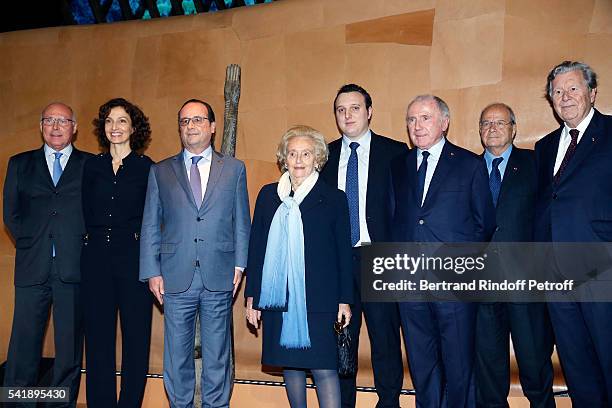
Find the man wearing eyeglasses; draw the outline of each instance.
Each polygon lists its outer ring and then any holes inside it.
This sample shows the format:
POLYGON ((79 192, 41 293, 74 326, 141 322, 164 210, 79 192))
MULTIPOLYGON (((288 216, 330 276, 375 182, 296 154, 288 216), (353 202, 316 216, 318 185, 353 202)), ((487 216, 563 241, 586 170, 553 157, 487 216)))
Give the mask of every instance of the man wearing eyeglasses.
POLYGON ((212 107, 204 101, 191 99, 182 106, 178 115, 179 132, 183 147, 182 152, 151 167, 148 184, 141 234, 140 261, 140 279, 148 282, 150 289, 164 309, 164 382, 171 407, 193 407, 195 376, 193 358, 194 331, 196 314, 200 314, 202 347, 202 405, 209 407, 229 407, 231 385, 231 312, 232 302, 246 265, 250 227, 250 215, 244 163, 214 151, 212 142, 215 131, 215 117, 212 107))
POLYGON ((82 353, 82 338, 79 293, 80 271, 80 256, 82 237, 85 232, 81 202, 81 183, 83 164, 91 155, 76 149, 71 143, 77 131, 77 125, 72 108, 62 103, 57 102, 49 104, 41 114, 40 129, 44 143, 43 147, 15 155, 9 161, 4 187, 3 202, 3 214, 4 222, 16 244, 15 272, 15 304, 12 329, 5 372, 4 385, 8 387, 31 387, 36 385, 44 335, 51 304, 53 309, 55 356, 51 386, 69 388, 69 402, 62 406, 75 406, 80 377, 82 353))
MULTIPOLYGON (((509 338, 511 333, 523 392, 533 407, 555 407, 552 390, 553 374, 551 359, 553 345, 552 332, 546 305, 542 303, 499 303, 487 302, 478 305, 476 329, 476 391, 478 407, 506 407, 510 384, 509 338)), ((489 176, 489 185, 496 210, 496 229, 491 240, 498 242, 533 242, 533 231, 536 185, 535 157, 532 151, 519 148, 513 145, 517 130, 515 115, 510 107, 502 103, 494 103, 484 108, 480 116, 479 127, 481 142, 485 149, 483 156, 489 176)))

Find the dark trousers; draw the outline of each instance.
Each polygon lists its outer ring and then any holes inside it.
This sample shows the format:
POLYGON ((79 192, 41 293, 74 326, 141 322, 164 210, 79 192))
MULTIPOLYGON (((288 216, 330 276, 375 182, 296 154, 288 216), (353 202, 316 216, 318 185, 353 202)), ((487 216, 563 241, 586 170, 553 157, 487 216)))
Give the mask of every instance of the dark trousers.
POLYGON ((531 408, 550 408, 555 406, 552 387, 554 377, 551 356, 553 349, 553 336, 546 303, 481 303, 478 307, 476 329, 476 384, 477 406, 484 408, 500 408, 509 406, 507 400, 510 387, 510 368, 509 341, 511 336, 519 371, 519 378, 523 392, 530 402, 531 408))
MULTIPOLYGON (((379 399, 376 408, 399 408, 399 398, 403 381, 403 366, 401 348, 400 323, 399 312, 396 303, 361 302, 361 260, 359 248, 353 248, 353 271, 355 279, 355 303, 351 305, 352 317, 349 328, 353 341, 353 354, 358 355, 359 334, 362 322, 362 311, 365 317, 371 348, 371 357, 376 391, 379 399)), ((355 407, 356 399, 356 375, 351 377, 340 376, 341 400, 342 408, 355 407)))
POLYGON ((69 387, 70 403, 54 404, 53 407, 75 407, 80 381, 80 372, 82 356, 82 335, 79 284, 61 282, 55 262, 52 262, 48 280, 43 284, 24 287, 15 287, 15 305, 12 329, 5 372, 4 385, 26 387, 36 386, 44 336, 49 316, 49 308, 53 304, 53 317, 55 352, 51 387, 69 387))
POLYGON ((474 337, 476 314, 476 304, 457 302, 400 302, 399 306, 411 375, 416 392, 416 408, 473 408, 475 404, 475 393, 473 383, 473 369, 475 353, 474 337))
POLYGON ((140 407, 144 393, 149 364, 149 358, 153 297, 146 284, 137 280, 137 263, 134 270, 126 271, 125 266, 130 265, 129 260, 113 256, 113 252, 97 247, 98 242, 92 241, 83 253, 83 266, 87 265, 91 268, 83 268, 82 288, 85 335, 87 402, 89 408, 105 408, 112 407, 131 408, 140 407), (118 314, 120 319, 122 339, 121 376, 121 386, 118 402, 116 388, 116 331, 118 314), (90 257, 92 250, 100 254, 107 254, 108 258, 90 257), (105 265, 92 266, 90 261, 96 261, 105 265))
POLYGON ((574 302, 548 303, 550 316, 554 331, 559 356, 572 402, 573 408, 610 408, 612 404, 612 303, 574 302))

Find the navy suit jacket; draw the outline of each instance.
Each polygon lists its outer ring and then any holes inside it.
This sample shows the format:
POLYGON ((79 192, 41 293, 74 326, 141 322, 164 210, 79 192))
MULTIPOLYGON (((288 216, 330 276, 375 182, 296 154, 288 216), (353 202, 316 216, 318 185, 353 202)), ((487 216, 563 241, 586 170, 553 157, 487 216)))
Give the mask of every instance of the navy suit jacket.
POLYGON ((85 228, 81 203, 81 184, 84 164, 92 155, 74 148, 56 187, 54 186, 47 164, 44 148, 20 153, 10 158, 4 186, 3 214, 4 222, 16 243, 15 274, 15 286, 21 287, 42 284, 48 279, 52 257, 53 245, 56 249, 55 261, 62 282, 77 283, 81 281, 80 256, 85 228))
POLYGON ((532 150, 521 149, 513 146, 505 171, 496 208, 496 222, 497 226, 491 240, 498 242, 533 242, 534 207, 536 190, 536 177, 535 156, 532 150))
POLYGON ((447 140, 444 146, 422 207, 418 203, 416 188, 417 184, 417 149, 413 149, 408 153, 397 158, 391 163, 391 186, 390 207, 392 214, 392 237, 394 241, 403 242, 487 242, 491 237, 495 227, 495 212, 488 183, 488 176, 483 161, 478 155, 452 144, 447 140))
POLYGON ((600 114, 596 109, 591 121, 577 146, 575 153, 557 184, 553 183, 553 171, 563 125, 537 142, 535 148, 538 177, 535 221, 535 240, 539 242, 612 242, 612 116, 600 114))
MULTIPOLYGON (((339 303, 353 303, 353 289, 352 285, 350 227, 346 194, 334 187, 329 186, 320 178, 300 205, 304 233, 306 302, 308 312, 337 312, 339 303)), ((277 192, 277 183, 264 185, 259 194, 255 206, 249 250, 245 297, 254 297, 253 304, 256 309, 259 301, 263 267, 270 225, 277 209, 282 204, 277 192)))
MULTIPOLYGON (((388 189, 389 185, 388 178, 390 161, 400 155, 409 152, 406 144, 371 132, 371 139, 368 169, 368 178, 366 200, 366 221, 370 237, 372 242, 380 242, 389 241, 389 213, 386 207, 387 202, 383 198, 389 195, 388 189)), ((329 143, 329 159, 321 173, 321 177, 331 186, 337 187, 338 183, 338 171, 342 142, 342 138, 329 143)))

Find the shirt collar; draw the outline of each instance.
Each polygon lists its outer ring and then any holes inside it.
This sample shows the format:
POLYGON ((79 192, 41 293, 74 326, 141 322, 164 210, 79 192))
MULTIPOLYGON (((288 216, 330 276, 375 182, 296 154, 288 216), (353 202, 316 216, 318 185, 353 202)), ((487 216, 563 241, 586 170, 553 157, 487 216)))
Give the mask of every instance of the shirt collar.
POLYGON ((362 151, 369 150, 371 141, 371 131, 369 128, 363 135, 356 139, 351 139, 345 135, 343 134, 342 138, 342 142, 345 148, 348 149, 351 142, 355 142, 359 143, 359 148, 364 150, 362 151))
MULTIPOLYGON (((594 114, 594 109, 592 106, 589 112, 585 118, 580 122, 576 128, 580 132, 580 136, 582 136, 586 130, 594 114)), ((567 135, 569 135, 569 130, 573 129, 566 124, 568 123, 564 123, 565 133, 567 135)))
MULTIPOLYGON (((73 148, 72 144, 70 144, 61 150, 59 152, 62 153, 62 158, 64 157, 68 158, 72 152, 73 148)), ((46 144, 44 144, 44 151, 46 156, 50 156, 57 152, 58 152, 52 148, 46 144)))
POLYGON ((183 153, 184 161, 186 164, 191 165, 191 158, 195 156, 201 156, 203 160, 209 161, 211 160, 212 152, 212 146, 207 147, 202 153, 198 154, 194 154, 187 150, 188 149, 183 149, 183 153))
POLYGON ((485 160, 489 168, 492 162, 495 158, 502 157, 503 159, 502 163, 507 163, 508 161, 513 148, 513 147, 512 143, 500 156, 496 156, 492 154, 489 150, 485 149, 484 156, 485 160))
MULTIPOLYGON (((446 141, 445 137, 442 137, 439 141, 428 149, 426 149, 434 159, 438 160, 441 155, 442 150, 446 141)), ((418 158, 422 157, 422 154, 423 150, 419 148, 417 148, 417 152, 418 158)))

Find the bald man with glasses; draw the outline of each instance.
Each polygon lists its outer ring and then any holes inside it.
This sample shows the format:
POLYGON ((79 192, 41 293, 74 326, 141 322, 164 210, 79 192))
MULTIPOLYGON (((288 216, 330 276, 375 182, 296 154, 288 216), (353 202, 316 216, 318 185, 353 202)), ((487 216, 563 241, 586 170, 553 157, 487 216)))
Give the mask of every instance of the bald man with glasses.
POLYGON ((16 244, 15 273, 15 304, 13 322, 5 372, 4 385, 8 387, 31 387, 36 386, 45 330, 51 305, 53 309, 55 356, 51 386, 68 388, 69 401, 55 406, 75 406, 80 377, 82 354, 82 331, 79 292, 80 278, 80 252, 85 231, 81 201, 81 184, 83 165, 91 155, 75 148, 72 143, 78 128, 73 110, 66 104, 56 102, 48 105, 41 114, 40 129, 44 144, 41 148, 14 155, 9 162, 4 186, 3 203, 4 222, 16 244))

